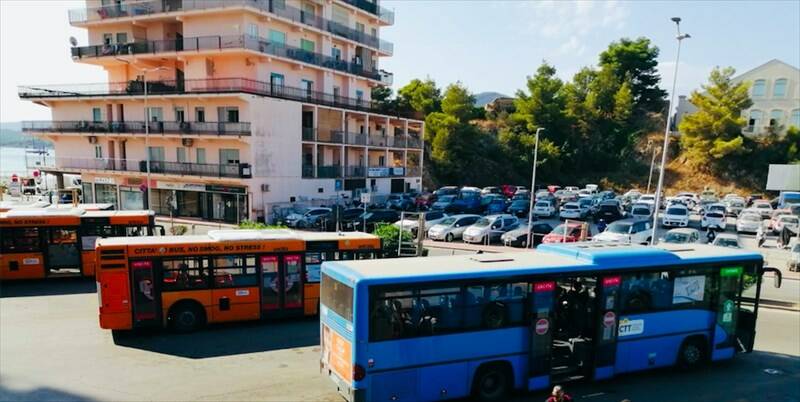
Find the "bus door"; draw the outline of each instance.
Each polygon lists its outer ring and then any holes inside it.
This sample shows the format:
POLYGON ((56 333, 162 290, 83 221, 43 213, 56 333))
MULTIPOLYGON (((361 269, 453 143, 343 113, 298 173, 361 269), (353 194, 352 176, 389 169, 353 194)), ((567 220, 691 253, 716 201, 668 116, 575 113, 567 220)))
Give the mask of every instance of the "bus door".
POLYGON ((303 309, 303 293, 302 254, 287 254, 285 255, 265 255, 260 257, 261 277, 261 303, 263 315, 288 315, 298 313, 302 315, 303 309))
POLYGON ((735 352, 736 344, 736 331, 738 318, 739 306, 737 305, 743 271, 743 267, 725 267, 720 269, 720 278, 719 295, 717 303, 715 307, 717 316, 713 339, 714 339, 712 348, 711 359, 716 360, 728 358, 732 357, 735 352))
POLYGON ((618 328, 620 297, 621 275, 600 277, 600 286, 596 287, 597 306, 596 310, 598 314, 594 315, 596 331, 595 331, 593 376, 595 380, 613 377, 616 360, 616 344, 618 333, 618 328))
POLYGON ((131 287, 132 299, 133 321, 134 327, 139 327, 159 324, 158 313, 159 312, 156 284, 154 278, 153 267, 154 265, 152 260, 142 260, 130 262, 131 287))
POLYGON ((528 390, 536 390, 548 388, 550 384, 552 339, 552 334, 554 330, 554 307, 556 283, 551 281, 532 282, 531 287, 533 291, 529 296, 530 338, 528 390))
POLYGON ((553 313, 551 360, 551 373, 553 382, 569 381, 584 378, 592 374, 591 371, 596 337, 597 295, 598 290, 596 285, 597 281, 595 277, 574 277, 557 280, 555 284, 555 297, 553 313))
POLYGON ((79 243, 78 228, 76 227, 47 228, 44 232, 45 238, 45 259, 47 275, 53 275, 57 271, 69 269, 75 271, 69 273, 80 273, 81 269, 81 253, 79 243))

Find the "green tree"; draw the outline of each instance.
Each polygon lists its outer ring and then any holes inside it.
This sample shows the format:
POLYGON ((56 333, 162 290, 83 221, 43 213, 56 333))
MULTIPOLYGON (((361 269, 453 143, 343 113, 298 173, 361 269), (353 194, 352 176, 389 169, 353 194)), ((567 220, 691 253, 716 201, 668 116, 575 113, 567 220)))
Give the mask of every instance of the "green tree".
POLYGON ((610 44, 608 48, 600 54, 600 67, 610 69, 620 82, 624 80, 629 80, 631 84, 631 90, 636 107, 638 113, 662 113, 666 104, 665 100, 666 92, 659 87, 660 76, 657 70, 659 50, 648 38, 641 37, 635 40, 624 38, 610 44))
POLYGON ((526 90, 518 90, 514 103, 515 107, 515 119, 526 122, 526 129, 532 134, 540 127, 544 127, 548 132, 549 138, 562 138, 566 124, 564 112, 564 101, 561 91, 564 83, 556 75, 556 69, 544 61, 532 77, 527 77, 526 90))
POLYGON ((385 86, 377 86, 372 89, 371 94, 371 99, 376 105, 379 110, 385 113, 391 113, 395 110, 397 105, 396 101, 393 97, 393 92, 391 87, 385 86))
POLYGON ((423 113, 427 115, 441 110, 441 93, 435 82, 430 79, 423 80, 415 79, 408 84, 398 90, 398 107, 404 110, 412 110, 423 113))
POLYGON ((475 97, 459 82, 448 86, 445 91, 441 104, 441 108, 443 113, 454 117, 461 122, 466 122, 474 115, 473 110, 475 101, 475 97))
POLYGON ((688 160, 697 167, 714 170, 726 166, 725 161, 728 157, 746 152, 745 139, 742 134, 742 128, 747 122, 741 114, 742 110, 749 108, 752 104, 748 94, 749 82, 732 83, 732 77, 735 71, 732 67, 722 69, 716 67, 709 76, 709 83, 702 87, 703 92, 695 91, 690 95, 690 102, 699 110, 684 117, 679 124, 681 134, 680 143, 688 160))

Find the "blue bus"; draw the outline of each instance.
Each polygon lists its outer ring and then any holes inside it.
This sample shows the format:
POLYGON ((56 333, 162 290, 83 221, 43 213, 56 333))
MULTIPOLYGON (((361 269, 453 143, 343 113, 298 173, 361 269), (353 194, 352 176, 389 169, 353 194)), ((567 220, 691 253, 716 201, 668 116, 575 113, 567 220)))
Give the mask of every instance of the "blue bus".
POLYGON ((539 390, 567 381, 581 379, 607 379, 620 374, 673 365, 691 368, 713 361, 733 358, 736 353, 752 351, 760 291, 754 299, 743 300, 741 291, 750 286, 759 286, 764 272, 774 272, 776 286, 780 286, 780 271, 765 267, 760 253, 705 245, 667 245, 655 247, 601 243, 544 244, 532 252, 382 260, 325 262, 321 269, 321 370, 335 382, 340 394, 350 401, 439 400, 472 396, 479 400, 501 401, 513 390, 539 390))

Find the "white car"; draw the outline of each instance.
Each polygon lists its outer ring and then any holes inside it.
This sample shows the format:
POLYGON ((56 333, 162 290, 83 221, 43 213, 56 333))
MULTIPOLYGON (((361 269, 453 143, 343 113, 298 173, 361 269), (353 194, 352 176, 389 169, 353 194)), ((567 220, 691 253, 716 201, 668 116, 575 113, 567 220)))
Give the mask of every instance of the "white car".
POLYGON ((506 214, 500 215, 499 214, 486 216, 480 219, 474 224, 468 227, 463 233, 462 238, 465 243, 486 243, 501 237, 503 233, 513 230, 519 226, 519 221, 515 216, 506 214))
POLYGON ((578 202, 568 202, 561 207, 559 217, 562 219, 583 219, 587 216, 586 211, 589 209, 583 209, 578 202))
POLYGON ((557 212, 555 207, 553 203, 548 201, 539 201, 534 204, 533 213, 536 216, 551 217, 555 216, 556 212, 557 212))
POLYGON ((332 211, 330 208, 318 207, 311 207, 301 213, 292 213, 287 216, 285 220, 286 225, 292 228, 307 228, 313 226, 322 220, 327 218, 329 219, 332 211))
POLYGON ((594 194, 598 192, 598 185, 594 184, 587 184, 586 186, 585 184, 585 189, 589 190, 592 194, 594 194))
POLYGON ((443 219, 428 229, 428 238, 434 240, 441 240, 449 242, 455 239, 461 239, 464 232, 467 228, 477 222, 481 217, 478 215, 461 214, 447 217, 443 219))
POLYGON ((563 188, 565 189, 563 190, 568 191, 574 193, 578 193, 580 190, 580 188, 576 186, 567 186, 563 188))
POLYGON ((653 211, 651 204, 638 203, 632 205, 631 208, 630 215, 635 219, 640 220, 644 220, 651 219, 653 211))
MULTIPOLYGON (((424 225, 424 229, 427 233, 428 229, 437 224, 448 216, 441 211, 429 211, 423 213, 424 225)), ((412 217, 401 220, 394 223, 394 226, 411 232, 415 237, 417 233, 419 225, 419 220, 412 215, 412 217)))
POLYGON ((792 232, 796 234, 800 232, 800 218, 794 215, 789 215, 787 214, 778 216, 774 224, 772 229, 774 234, 780 234, 785 226, 792 232))
POLYGON ((724 233, 716 236, 712 244, 714 246, 726 247, 731 248, 741 248, 741 244, 737 235, 724 233))
POLYGON ((736 228, 737 232, 742 233, 744 232, 749 233, 756 233, 763 224, 763 220, 758 212, 754 212, 749 210, 744 210, 738 217, 736 223, 736 228))
POLYGON ((656 197, 654 194, 645 194, 643 195, 642 195, 638 198, 637 203, 649 204, 653 209, 656 205, 655 201, 656 197))
POLYGON ((699 231, 695 229, 689 228, 680 228, 676 229, 669 230, 666 234, 664 238, 660 239, 660 243, 680 244, 701 243, 701 237, 699 231))
POLYGON ((593 194, 591 190, 586 189, 582 189, 577 192, 578 197, 591 197, 593 194))
POLYGON ((793 239, 790 243, 789 248, 790 252, 790 256, 787 262, 787 267, 789 271, 795 272, 800 270, 800 243, 797 239, 793 239))
POLYGON ((689 223, 689 209, 685 206, 680 204, 677 204, 667 207, 662 217, 662 226, 667 227, 688 227, 689 223))
POLYGON ((718 229, 724 231, 726 228, 726 215, 724 212, 720 212, 716 210, 710 210, 703 215, 701 221, 701 228, 705 229, 709 228, 713 228, 718 229))
POLYGON ((642 193, 638 190, 628 190, 622 197, 624 198, 637 199, 642 196, 642 193))
POLYGON ((649 221, 629 219, 625 219, 611 223, 604 232, 596 235, 592 238, 592 241, 609 242, 618 242, 634 244, 649 244, 651 240, 652 228, 649 221))
POLYGON ((762 219, 768 219, 772 216, 773 209, 769 201, 763 200, 757 200, 753 202, 753 203, 750 209, 754 210, 760 213, 762 219))

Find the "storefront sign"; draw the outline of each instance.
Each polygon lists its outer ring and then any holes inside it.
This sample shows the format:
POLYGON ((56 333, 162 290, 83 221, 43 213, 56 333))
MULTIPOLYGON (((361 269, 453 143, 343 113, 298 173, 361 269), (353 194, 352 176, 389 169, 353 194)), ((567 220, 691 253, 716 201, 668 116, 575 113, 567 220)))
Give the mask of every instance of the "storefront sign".
POLYGON ((115 182, 114 178, 108 177, 95 177, 94 180, 95 184, 115 184, 115 182))
POLYGON ((640 319, 636 320, 630 320, 626 318, 620 319, 618 333, 619 337, 623 337, 628 336, 642 334, 644 331, 644 320, 640 319))
POLYGON ((392 172, 392 175, 399 176, 405 175, 404 174, 404 168, 402 167, 393 167, 395 168, 391 168, 392 172))
POLYGON ((156 181, 156 188, 160 189, 173 190, 193 191, 197 191, 201 192, 206 191, 206 185, 202 184, 188 183, 180 183, 170 182, 156 181))
POLYGON ((368 173, 369 177, 385 177, 389 176, 389 168, 383 167, 371 167, 368 169, 368 173))
POLYGON ((141 186, 144 182, 145 181, 141 178, 135 177, 129 177, 131 178, 126 178, 125 183, 126 185, 131 186, 137 186, 135 187, 141 186))
POLYGON ((218 192, 223 193, 246 194, 246 188, 242 187, 231 186, 219 185, 213 185, 209 184, 204 186, 204 189, 199 191, 218 192))

